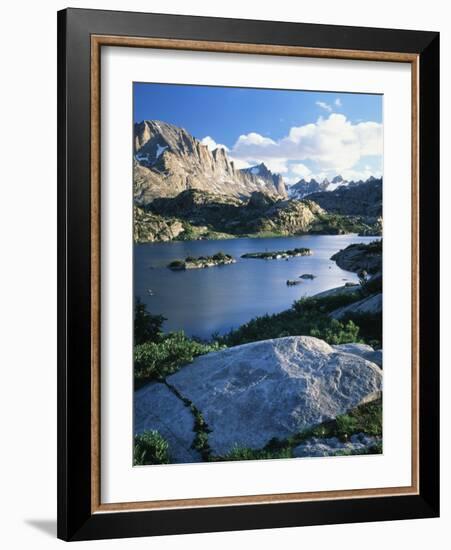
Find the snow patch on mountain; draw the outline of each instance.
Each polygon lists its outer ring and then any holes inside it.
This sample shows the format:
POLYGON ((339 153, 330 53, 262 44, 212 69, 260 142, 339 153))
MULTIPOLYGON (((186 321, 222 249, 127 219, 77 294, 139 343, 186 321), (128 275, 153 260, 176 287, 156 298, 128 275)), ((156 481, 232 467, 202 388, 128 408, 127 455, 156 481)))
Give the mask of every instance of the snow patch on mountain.
POLYGON ((156 159, 158 159, 165 150, 168 149, 168 146, 161 146, 158 144, 157 143, 156 159))
POLYGON ((313 178, 309 181, 302 179, 295 184, 290 186, 287 190, 289 198, 300 200, 305 198, 314 193, 323 192, 333 192, 340 188, 344 188, 371 182, 376 180, 375 176, 371 176, 365 181, 361 180, 357 181, 349 180, 345 180, 341 175, 337 175, 330 181, 326 178, 319 182, 313 178))

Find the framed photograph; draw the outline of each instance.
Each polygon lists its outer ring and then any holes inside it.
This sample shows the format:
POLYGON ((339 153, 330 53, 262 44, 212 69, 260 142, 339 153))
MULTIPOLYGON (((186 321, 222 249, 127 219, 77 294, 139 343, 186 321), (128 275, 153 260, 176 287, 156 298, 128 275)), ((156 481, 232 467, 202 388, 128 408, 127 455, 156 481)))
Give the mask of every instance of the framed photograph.
POLYGON ((439 514, 438 210, 439 190, 439 34, 431 32, 70 9, 58 13, 59 125, 59 408, 58 537, 75 540, 433 517, 439 514))

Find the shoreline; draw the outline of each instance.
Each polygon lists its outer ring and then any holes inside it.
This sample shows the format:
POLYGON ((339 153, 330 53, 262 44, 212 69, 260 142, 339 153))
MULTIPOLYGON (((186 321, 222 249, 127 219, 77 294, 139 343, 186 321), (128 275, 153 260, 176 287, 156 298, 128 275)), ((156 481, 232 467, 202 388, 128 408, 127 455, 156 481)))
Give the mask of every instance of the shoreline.
POLYGON ((293 239, 307 237, 360 237, 364 239, 382 240, 383 236, 381 235, 361 235, 358 233, 330 234, 314 233, 308 232, 303 234, 289 235, 272 234, 264 235, 242 235, 238 236, 228 235, 227 237, 214 239, 210 238, 206 239, 175 239, 164 241, 151 241, 141 242, 133 241, 133 246, 156 245, 164 245, 186 243, 209 242, 218 242, 244 240, 248 239, 253 240, 276 239, 293 239))

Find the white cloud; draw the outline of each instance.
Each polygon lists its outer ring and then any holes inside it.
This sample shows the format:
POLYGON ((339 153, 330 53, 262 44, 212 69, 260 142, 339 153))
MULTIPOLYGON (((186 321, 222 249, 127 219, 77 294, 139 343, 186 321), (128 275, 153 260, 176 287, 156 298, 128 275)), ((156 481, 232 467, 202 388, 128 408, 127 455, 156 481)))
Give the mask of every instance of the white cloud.
POLYGON ((363 170, 345 170, 342 175, 345 180, 352 181, 358 181, 360 180, 365 181, 371 176, 378 178, 382 177, 382 172, 379 170, 373 170, 366 166, 363 170))
POLYGON ((329 112, 332 112, 332 106, 325 102, 321 101, 315 101, 316 105, 325 110, 329 112))
POLYGON ((318 174, 323 172, 331 174, 339 174, 346 170, 356 169, 356 165, 365 157, 374 157, 377 166, 381 164, 382 146, 382 124, 370 121, 355 124, 348 120, 343 114, 332 113, 326 118, 320 117, 316 122, 291 128, 287 136, 277 141, 268 138, 254 132, 240 136, 230 152, 231 156, 235 159, 240 159, 252 164, 264 161, 271 170, 282 172, 289 171, 288 161, 293 161, 298 164, 304 164, 306 160, 311 167, 311 171, 318 174))
POLYGON ((225 151, 229 151, 229 148, 225 145, 216 143, 216 141, 210 136, 205 136, 201 141, 202 144, 205 145, 212 151, 218 148, 221 148, 227 150, 225 151))
POLYGON ((265 137, 255 132, 250 133, 245 135, 240 135, 234 147, 251 148, 254 146, 262 147, 266 147, 277 144, 270 138, 265 137))
MULTIPOLYGON (((263 162, 264 162, 267 167, 274 173, 284 174, 284 173, 288 172, 289 168, 288 167, 287 160, 283 158, 265 158, 263 162)), ((258 159, 253 164, 259 164, 258 159)))
POLYGON ((337 97, 334 102, 335 106, 340 107, 342 107, 342 103, 340 98, 337 97))
POLYGON ((244 135, 240 135, 231 151, 230 157, 234 160, 235 165, 238 169, 244 167, 239 165, 239 161, 246 161, 247 167, 264 162, 269 169, 275 173, 283 173, 288 172, 287 159, 271 154, 265 156, 265 151, 277 147, 277 143, 270 138, 266 137, 254 132, 244 135))
POLYGON ((300 163, 295 163, 297 164, 291 164, 290 167, 290 172, 304 179, 306 179, 310 177, 312 177, 312 173, 310 169, 304 164, 300 163))
POLYGON ((252 163, 249 162, 241 159, 234 158, 233 156, 229 155, 229 159, 234 163, 235 169, 242 169, 251 167, 253 165, 257 164, 256 162, 252 163))

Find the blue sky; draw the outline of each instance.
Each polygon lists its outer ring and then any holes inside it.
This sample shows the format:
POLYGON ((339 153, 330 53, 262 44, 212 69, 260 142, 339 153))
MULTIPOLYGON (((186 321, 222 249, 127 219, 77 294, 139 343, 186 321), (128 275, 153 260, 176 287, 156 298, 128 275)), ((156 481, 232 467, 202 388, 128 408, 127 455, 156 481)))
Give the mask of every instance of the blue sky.
POLYGON ((273 171, 280 172, 292 184, 303 176, 307 179, 329 177, 342 173, 345 177, 382 175, 382 99, 380 95, 262 89, 134 83, 134 119, 136 123, 146 119, 160 120, 182 127, 212 148, 218 145, 226 148, 238 167, 243 167, 264 161, 273 171))

